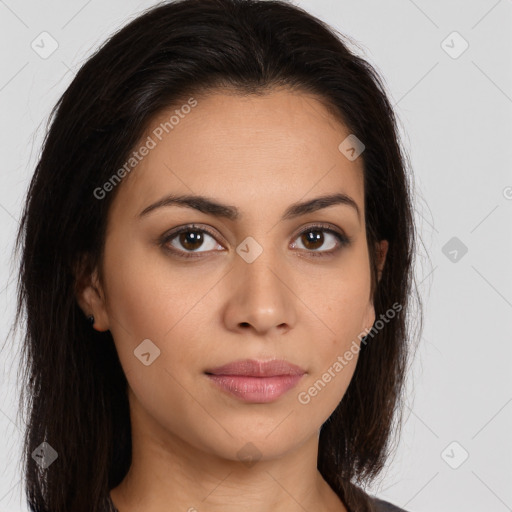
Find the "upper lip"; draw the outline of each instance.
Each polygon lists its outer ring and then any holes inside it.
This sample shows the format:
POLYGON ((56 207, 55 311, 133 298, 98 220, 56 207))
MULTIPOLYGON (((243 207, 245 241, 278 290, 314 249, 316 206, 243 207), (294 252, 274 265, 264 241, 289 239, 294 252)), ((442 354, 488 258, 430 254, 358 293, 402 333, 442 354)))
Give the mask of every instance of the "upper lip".
POLYGON ((232 362, 216 368, 206 370, 206 374, 223 375, 240 375, 258 377, 268 377, 286 375, 303 375, 305 370, 285 360, 274 359, 269 361, 261 361, 249 359, 245 359, 232 362))

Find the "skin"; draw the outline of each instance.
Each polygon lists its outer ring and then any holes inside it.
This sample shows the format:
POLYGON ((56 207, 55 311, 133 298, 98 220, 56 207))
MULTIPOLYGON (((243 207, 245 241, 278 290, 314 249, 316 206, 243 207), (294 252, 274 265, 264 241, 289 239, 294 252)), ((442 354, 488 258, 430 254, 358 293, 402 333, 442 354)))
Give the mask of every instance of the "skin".
MULTIPOLYGON (((316 469, 319 430, 341 400, 355 371, 357 355, 307 404, 301 404, 296 396, 313 385, 376 319, 370 295, 370 268, 364 216, 363 158, 350 161, 337 148, 349 133, 313 96, 278 88, 264 96, 244 97, 221 90, 198 98, 198 105, 175 126, 121 183, 109 213, 105 250, 101 268, 94 272, 77 298, 84 312, 95 316, 94 329, 111 331, 129 386, 133 450, 132 467, 122 483, 110 493, 119 512, 205 511, 216 512, 263 512, 346 511, 345 507, 316 469), (204 373, 206 369, 244 358, 287 360, 307 370, 297 386, 273 402, 250 404, 218 390, 204 373), (203 195, 240 209, 241 219, 230 220, 181 206, 160 207, 139 218, 140 212, 169 193, 203 195), (203 244, 195 243, 196 258, 179 258, 157 242, 161 236, 173 228, 193 223, 212 229, 215 237, 205 233, 203 244), (336 192, 348 194, 359 207, 361 218, 351 206, 338 204, 285 221, 280 218, 290 204, 336 192), (337 239, 323 230, 324 240, 313 244, 301 232, 315 222, 327 223, 353 240, 330 256, 312 256, 336 247, 337 239), (250 235, 264 250, 252 263, 246 262, 235 250, 250 235), (147 338, 160 349, 160 355, 146 367, 133 352, 147 338), (250 441, 261 457, 249 468, 236 453, 250 441)), ((388 246, 384 240, 378 247, 381 270, 388 246)), ((187 252, 178 235, 166 245, 187 252)), ((171 116, 167 111, 155 117, 151 129, 171 116)))

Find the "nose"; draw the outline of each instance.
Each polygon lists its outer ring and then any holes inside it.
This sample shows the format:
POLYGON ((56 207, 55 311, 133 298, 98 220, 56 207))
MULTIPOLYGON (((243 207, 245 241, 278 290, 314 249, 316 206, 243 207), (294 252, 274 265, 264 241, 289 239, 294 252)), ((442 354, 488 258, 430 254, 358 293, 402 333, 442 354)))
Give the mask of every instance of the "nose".
POLYGON ((271 335, 273 330, 278 334, 283 334, 290 330, 295 325, 297 316, 297 303, 298 299, 294 292, 294 274, 286 267, 286 263, 278 261, 275 252, 266 248, 255 260, 249 263, 242 257, 236 256, 235 267, 230 273, 229 292, 225 310, 225 322, 228 329, 242 331, 251 330, 260 335, 271 335))

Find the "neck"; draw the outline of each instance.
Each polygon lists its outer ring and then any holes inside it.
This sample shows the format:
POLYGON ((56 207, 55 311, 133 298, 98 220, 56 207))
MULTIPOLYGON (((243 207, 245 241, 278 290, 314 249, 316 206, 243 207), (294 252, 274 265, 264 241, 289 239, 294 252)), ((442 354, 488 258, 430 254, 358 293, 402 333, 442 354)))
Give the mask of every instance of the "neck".
POLYGON ((139 512, 142 503, 144 512, 201 512, 207 510, 211 512, 269 512, 302 512, 306 510, 328 512, 347 512, 340 499, 325 481, 316 466, 318 450, 318 435, 310 437, 298 447, 276 458, 268 458, 249 444, 245 448, 246 457, 234 455, 232 460, 188 443, 167 431, 158 431, 159 426, 147 424, 147 416, 143 421, 135 415, 132 419, 132 464, 122 483, 111 491, 111 498, 119 512, 139 512))

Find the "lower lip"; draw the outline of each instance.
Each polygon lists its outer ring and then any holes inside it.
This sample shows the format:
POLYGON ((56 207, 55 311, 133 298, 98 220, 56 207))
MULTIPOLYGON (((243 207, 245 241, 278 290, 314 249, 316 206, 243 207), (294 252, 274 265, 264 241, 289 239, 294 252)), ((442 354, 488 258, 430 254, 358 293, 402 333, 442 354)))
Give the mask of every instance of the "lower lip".
POLYGON ((276 400, 285 393, 297 385, 303 375, 287 375, 268 377, 254 377, 234 375, 214 375, 206 374, 212 381, 222 389, 246 402, 253 403, 268 403, 276 400))

